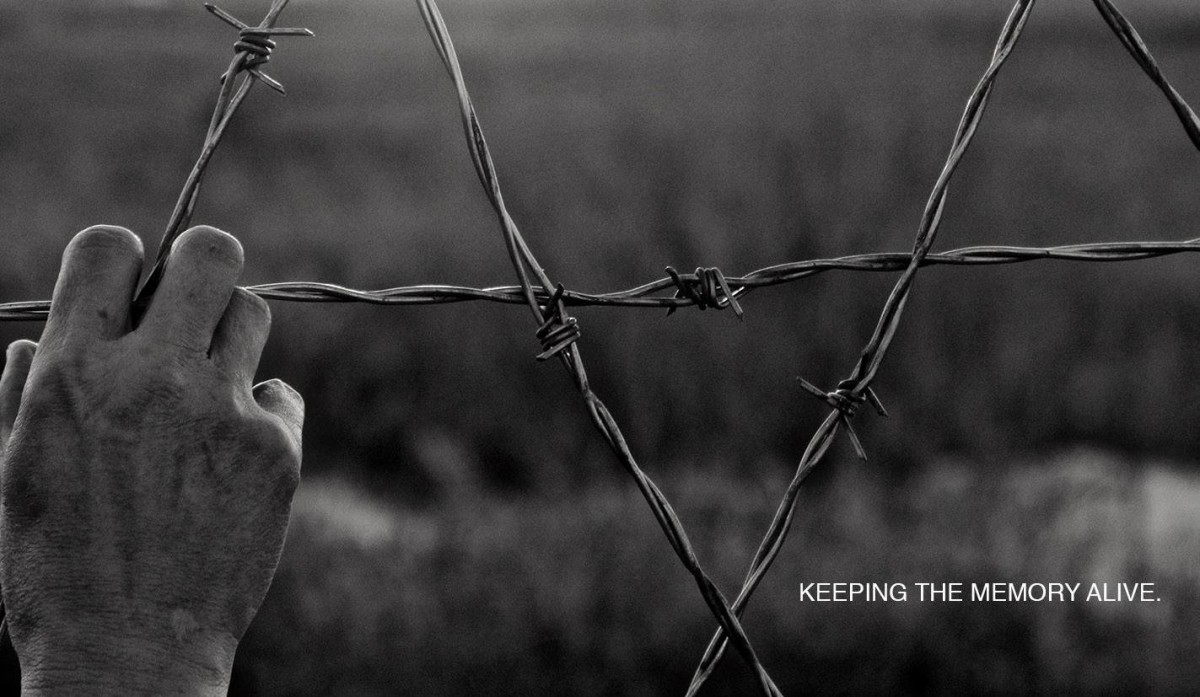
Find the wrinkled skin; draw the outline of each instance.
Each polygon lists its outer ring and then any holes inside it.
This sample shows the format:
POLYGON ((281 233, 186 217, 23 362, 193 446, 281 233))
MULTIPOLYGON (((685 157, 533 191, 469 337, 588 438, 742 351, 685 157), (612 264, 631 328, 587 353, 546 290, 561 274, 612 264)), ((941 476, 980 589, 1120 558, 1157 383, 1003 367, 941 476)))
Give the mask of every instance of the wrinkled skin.
POLYGON ((22 666, 23 694, 226 694, 235 649, 269 588, 284 540, 293 492, 299 481, 303 401, 279 380, 251 386, 271 320, 266 302, 234 286, 242 267, 242 249, 233 237, 209 227, 189 229, 173 246, 162 281, 138 329, 131 330, 130 303, 142 261, 141 242, 121 228, 95 227, 78 234, 66 249, 47 324, 39 344, 21 340, 10 346, 0 386, 0 578, 11 636, 22 666))

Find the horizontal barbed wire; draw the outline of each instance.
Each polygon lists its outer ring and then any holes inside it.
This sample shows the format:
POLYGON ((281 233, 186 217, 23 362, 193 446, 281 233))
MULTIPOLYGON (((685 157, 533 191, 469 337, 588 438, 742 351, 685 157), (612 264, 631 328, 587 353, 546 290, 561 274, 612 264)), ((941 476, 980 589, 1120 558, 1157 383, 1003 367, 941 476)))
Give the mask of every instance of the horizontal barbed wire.
MULTIPOLYGON (((414 285, 372 290, 356 289, 332 283, 297 281, 251 285, 244 288, 265 299, 306 303, 358 303, 378 305, 430 305, 484 301, 506 304, 523 304, 527 301, 520 286, 475 287, 433 284, 414 285)), ((931 253, 921 260, 921 266, 978 266, 1015 264, 1040 261, 1058 261, 1103 263, 1126 262, 1200 252, 1200 238, 1175 242, 1121 242, 1077 244, 1048 247, 1004 246, 973 246, 940 253, 931 253)), ((912 257, 909 253, 892 252, 854 255, 798 261, 762 268, 743 275, 724 277, 735 296, 740 298, 751 290, 790 283, 831 271, 870 272, 875 273, 904 271, 912 257)), ((677 290, 677 284, 669 276, 628 289, 604 293, 594 293, 565 289, 560 297, 566 306, 586 306, 648 308, 684 308, 698 305, 700 301, 690 297, 654 295, 666 291, 677 290)), ((52 303, 47 300, 0 303, 0 321, 44 321, 52 303)), ((684 283, 700 283, 697 273, 677 274, 684 283)), ((540 303, 551 297, 538 287, 533 292, 540 303)))

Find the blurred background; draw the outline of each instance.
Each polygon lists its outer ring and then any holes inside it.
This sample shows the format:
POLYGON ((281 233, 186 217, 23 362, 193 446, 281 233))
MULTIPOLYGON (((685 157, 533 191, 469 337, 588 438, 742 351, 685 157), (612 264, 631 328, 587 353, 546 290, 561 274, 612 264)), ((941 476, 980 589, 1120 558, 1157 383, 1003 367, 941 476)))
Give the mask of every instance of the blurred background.
MULTIPOLYGON (((872 460, 865 464, 841 441, 805 485, 791 538, 743 620, 765 663, 786 693, 1184 693, 1200 678, 1200 474, 1200 294, 1194 257, 1108 265, 1039 264, 923 272, 876 386, 892 418, 864 414, 857 426, 872 460), (800 603, 799 584, 816 581, 970 581, 1154 582, 1164 602, 1149 604, 800 603)), ((306 396, 305 475, 277 582, 238 655, 234 695, 681 695, 715 622, 637 493, 591 426, 570 381, 556 365, 536 363, 535 328, 523 307, 475 304, 391 308, 278 303, 261 375, 282 377, 306 396)), ((580 291, 623 289, 661 276, 663 267, 718 266, 731 275, 786 261, 908 248, 966 98, 986 65, 1009 3, 985 1, 445 0, 444 9, 514 216, 551 276, 580 291)), ((194 220, 234 232, 246 248, 245 283, 314 279, 367 289, 424 283, 505 285, 513 278, 499 231, 467 157, 453 92, 412 3, 293 1, 281 24, 314 28, 317 39, 282 39, 268 71, 289 87, 287 98, 256 88, 217 153, 194 220)), ((65 242, 94 222, 129 226, 153 249, 199 147, 235 34, 193 2, 0 2, 0 301, 48 298, 65 242)), ((641 462, 676 506, 708 571, 733 596, 807 440, 827 409, 798 387, 797 375, 829 388, 849 373, 895 277, 834 273, 744 296, 745 322, 723 312, 581 309, 582 348, 595 387, 615 413, 641 462)), ((937 246, 1191 239, 1200 219, 1200 160, 1167 105, 1086 1, 1042 3, 1004 71, 976 141, 954 182, 937 246)), ((1189 1, 1143 0, 1124 7, 1184 97, 1200 99, 1200 15, 1189 1)), ((703 695, 752 694, 751 674, 730 654, 703 695)), ((230 0, 221 6, 254 24, 267 1, 230 0)), ((37 337, 40 324, 5 323, 0 338, 37 337)))

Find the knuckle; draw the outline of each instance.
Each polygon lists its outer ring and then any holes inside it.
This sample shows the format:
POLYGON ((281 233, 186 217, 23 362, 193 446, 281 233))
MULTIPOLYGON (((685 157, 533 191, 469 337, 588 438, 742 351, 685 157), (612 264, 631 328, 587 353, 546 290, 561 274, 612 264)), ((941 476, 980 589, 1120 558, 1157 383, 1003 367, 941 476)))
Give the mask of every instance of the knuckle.
POLYGON ((173 245, 172 252, 196 257, 209 262, 240 269, 243 263, 244 255, 240 242, 230 234, 209 226, 196 226, 186 231, 178 237, 173 245))
POLYGON ((170 350, 161 345, 144 342, 130 347, 130 356, 136 355, 136 362, 131 363, 128 369, 119 370, 119 379, 113 379, 118 385, 111 391, 114 398, 125 397, 127 401, 144 406, 153 405, 153 410, 162 411, 180 408, 176 405, 189 403, 202 404, 205 391, 205 384, 198 370, 199 358, 176 344, 169 344, 170 350))

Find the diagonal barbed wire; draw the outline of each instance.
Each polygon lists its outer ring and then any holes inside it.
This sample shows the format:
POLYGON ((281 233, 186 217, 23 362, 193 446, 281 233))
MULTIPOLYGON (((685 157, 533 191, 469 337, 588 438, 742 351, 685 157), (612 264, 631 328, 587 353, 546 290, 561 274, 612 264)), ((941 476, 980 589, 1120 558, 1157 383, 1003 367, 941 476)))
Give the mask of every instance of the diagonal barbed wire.
POLYGON ((464 129, 472 161, 486 194, 496 213, 511 261, 520 283, 522 293, 539 326, 537 336, 542 344, 541 360, 556 356, 572 378, 585 403, 592 420, 622 465, 633 478, 680 561, 694 579, 704 600, 737 651, 756 675, 760 689, 768 697, 783 697, 758 657, 748 637, 724 596, 702 567, 681 522, 664 494, 638 464, 612 414, 591 388, 577 341, 579 337, 578 321, 566 314, 563 285, 554 283, 531 251, 506 207, 494 165, 465 82, 465 78, 446 25, 434 0, 416 0, 427 30, 456 89, 464 129), (531 273, 550 298, 543 304, 539 303, 530 278, 531 273))
POLYGON ((1172 107, 1193 144, 1200 150, 1200 120, 1176 89, 1167 80, 1140 35, 1132 25, 1116 8, 1109 0, 1093 0, 1094 5, 1111 29, 1139 66, 1163 93, 1172 107))
MULTIPOLYGON (((533 253, 507 209, 492 160, 446 25, 434 0, 416 0, 426 28, 455 87, 471 160, 497 217, 518 285, 481 288, 447 285, 418 285, 365 291, 323 282, 268 283, 247 288, 266 299, 305 302, 353 302, 388 305, 435 304, 480 301, 527 305, 534 317, 542 350, 537 359, 558 358, 578 389, 592 420, 626 471, 632 476, 681 563, 693 577, 719 627, 708 644, 686 693, 694 696, 718 663, 729 641, 754 672, 763 695, 782 697, 763 665, 738 619, 778 555, 790 529, 801 485, 844 428, 857 453, 865 459, 865 451, 851 423, 863 403, 887 415, 872 386, 897 331, 919 270, 927 266, 975 266, 1039 261, 1122 262, 1200 251, 1200 238, 1178 242, 1108 242, 1045 247, 973 246, 934 254, 931 249, 939 228, 949 185, 977 130, 1000 70, 1014 48, 1037 0, 1018 0, 1007 17, 988 66, 968 100, 946 160, 925 207, 911 252, 860 254, 779 264, 731 277, 712 266, 681 274, 668 265, 667 276, 629 289, 603 293, 573 291, 554 281, 533 253), (575 306, 730 309, 740 318, 743 312, 739 299, 754 289, 789 283, 834 270, 858 272, 896 272, 901 273, 884 305, 877 324, 848 377, 828 392, 800 378, 801 385, 832 408, 809 441, 732 605, 703 569, 681 523, 664 494, 638 464, 612 414, 591 388, 579 348, 580 326, 566 309, 575 306)), ((288 0, 274 0, 264 20, 254 27, 209 4, 205 9, 239 31, 235 55, 224 75, 200 155, 186 180, 153 261, 134 301, 136 316, 154 293, 173 240, 189 225, 206 169, 231 119, 257 80, 282 93, 284 87, 261 70, 275 47, 273 36, 312 36, 308 29, 274 27, 288 0)), ((1091 0, 1131 56, 1167 98, 1193 144, 1200 150, 1200 120, 1165 77, 1137 31, 1109 0, 1091 0)), ((48 300, 0 303, 0 320, 44 320, 51 308, 48 300)))

